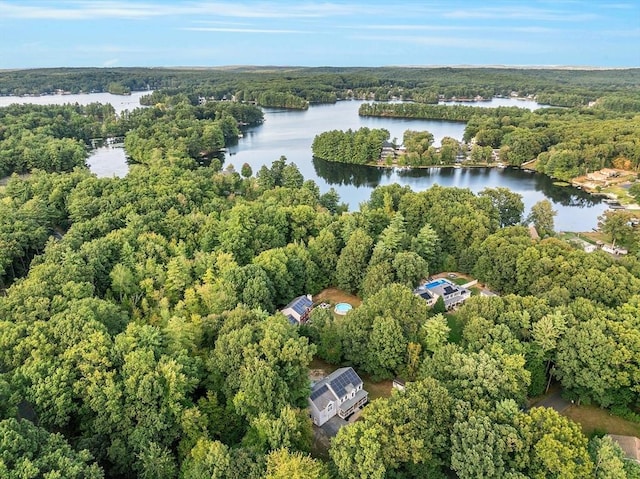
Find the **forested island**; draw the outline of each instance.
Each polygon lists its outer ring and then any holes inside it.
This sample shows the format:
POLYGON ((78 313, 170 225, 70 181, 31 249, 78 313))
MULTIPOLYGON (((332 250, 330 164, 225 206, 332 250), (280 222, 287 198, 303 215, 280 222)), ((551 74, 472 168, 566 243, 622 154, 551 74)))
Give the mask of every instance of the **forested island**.
MULTIPOLYGON (((393 166, 397 165, 417 167, 426 166, 451 166, 455 164, 458 157, 464 151, 462 145, 455 138, 446 137, 442 139, 441 144, 438 148, 433 147, 433 135, 427 131, 420 132, 409 130, 404 131, 402 146, 389 142, 389 131, 382 129, 371 129, 364 127, 355 131, 349 130, 345 131, 335 130, 321 133, 315 137, 311 147, 314 157, 333 162, 377 166, 393 166)), ((471 159, 486 163, 486 151, 479 147, 471 150, 471 159)), ((491 148, 488 155, 491 160, 491 148)))
POLYGON ((509 165, 518 167, 525 163, 534 163, 527 166, 557 179, 570 181, 574 178, 604 168, 617 168, 636 172, 640 166, 640 116, 637 109, 617 108, 605 100, 585 108, 544 108, 533 111, 512 107, 484 108, 460 105, 430 105, 411 103, 392 103, 362 104, 359 113, 365 116, 387 116, 401 118, 432 119, 467 122, 463 140, 479 147, 486 147, 499 150, 499 160, 509 165))
POLYGON ((345 131, 335 130, 321 133, 315 137, 312 146, 312 152, 314 156, 329 161, 345 163, 362 164, 372 163, 378 160, 382 153, 383 144, 388 140, 390 135, 388 131, 383 129, 377 129, 361 128, 356 131, 349 130, 345 131))
MULTIPOLYGON (((0 190, 0 459, 0 477, 129 478, 331 479, 436 478, 639 478, 640 469, 606 433, 640 434, 640 245, 638 227, 617 211, 602 218, 602 231, 611 238, 624 237, 630 254, 616 255, 601 249, 589 253, 556 235, 551 203, 544 200, 525 213, 521 196, 503 188, 488 188, 476 195, 468 189, 433 187, 420 193, 396 184, 376 188, 357 211, 348 211, 334 189, 323 192, 283 156, 255 172, 246 164, 237 171, 215 156, 246 124, 260 124, 263 112, 252 102, 209 100, 193 86, 207 73, 152 70, 159 80, 193 82, 181 91, 152 93, 148 107, 118 116, 106 105, 0 108, 1 171, 14 174, 0 190), (329 444, 318 444, 308 410, 311 362, 333 368, 353 367, 373 391, 360 419, 343 426, 329 444), (122 136, 133 165, 124 178, 96 178, 83 164, 89 142, 99 136, 122 136), (476 278, 482 285, 457 309, 446 310, 440 301, 431 306, 414 291, 428 276, 476 278), (305 294, 314 299, 307 323, 293 325, 280 311, 293 299, 305 294), (355 309, 339 316, 317 299, 329 291, 350 299, 355 309), (575 403, 564 411, 534 405, 551 388, 575 403), (608 419, 595 425, 571 413, 602 411, 608 419), (405 389, 390 391, 393 378, 404 378, 405 389)), ((469 117, 471 137, 492 131, 524 158, 529 136, 555 140, 538 154, 553 153, 561 144, 585 152, 597 144, 586 140, 592 127, 606 145, 632 156, 637 140, 637 114, 592 108, 469 117)), ((154 80, 149 70, 57 72, 78 85, 96 85, 105 78, 128 86, 127 75, 143 84, 154 80)), ((536 85, 550 84, 555 76, 512 71, 481 73, 474 80, 470 71, 450 82, 454 90, 468 80, 471 93, 494 77, 497 86, 513 78, 529 78, 536 85)), ((373 155, 385 137, 385 131, 332 132, 316 145, 319 150, 361 139, 373 155)), ((337 83, 388 75, 396 70, 344 70, 342 79, 331 69, 300 73, 300 77, 337 83)), ((402 141, 418 156, 428 155, 434 139, 428 133, 408 131, 402 141)), ((583 77, 596 97, 615 76, 610 72, 593 72, 583 77)), ((20 77, 15 71, 0 73, 0 91, 8 91, 20 77)), ((22 72, 25 88, 35 88, 42 77, 22 72)), ((618 85, 633 83, 634 74, 616 71, 618 85)), ((407 85, 420 79, 425 71, 408 69, 407 85)), ((231 84, 236 72, 219 72, 231 84)))

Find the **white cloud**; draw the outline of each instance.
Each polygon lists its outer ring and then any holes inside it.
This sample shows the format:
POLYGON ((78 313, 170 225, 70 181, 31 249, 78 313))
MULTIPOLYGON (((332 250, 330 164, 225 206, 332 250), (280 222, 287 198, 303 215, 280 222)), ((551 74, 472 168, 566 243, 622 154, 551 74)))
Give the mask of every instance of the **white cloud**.
POLYGON ((361 6, 328 3, 287 4, 272 2, 246 2, 242 3, 220 2, 175 2, 171 4, 148 1, 101 1, 83 0, 56 2, 38 2, 30 1, 18 2, 17 1, 0 1, 0 17, 8 18, 65 20, 80 20, 112 18, 129 19, 147 18, 165 16, 208 15, 219 17, 254 18, 316 18, 340 15, 355 14, 361 6))
POLYGON ((115 58, 107 60, 104 63, 103 61, 102 67, 111 67, 115 65, 119 62, 119 59, 115 58))
POLYGON ((498 33, 503 32, 532 33, 537 33, 546 34, 561 31, 566 31, 566 29, 561 30, 547 27, 535 26, 511 27, 513 26, 479 26, 457 25, 426 25, 404 24, 385 24, 375 25, 370 24, 366 25, 351 25, 340 28, 355 30, 394 31, 462 31, 466 32, 471 31, 484 32, 489 31, 498 33))
POLYGON ((613 3, 609 4, 606 4, 598 5, 606 9, 634 9, 638 7, 638 5, 636 4, 622 3, 613 3))
POLYGON ((519 19, 531 21, 546 21, 577 22, 590 21, 599 18, 598 15, 590 13, 577 13, 558 10, 541 9, 522 6, 512 7, 502 6, 500 7, 468 8, 443 12, 444 18, 465 19, 497 19, 512 20, 519 19))
POLYGON ((262 29, 256 28, 222 27, 187 27, 180 29, 185 31, 208 32, 216 32, 239 33, 284 34, 297 34, 314 33, 309 31, 280 29, 262 29))

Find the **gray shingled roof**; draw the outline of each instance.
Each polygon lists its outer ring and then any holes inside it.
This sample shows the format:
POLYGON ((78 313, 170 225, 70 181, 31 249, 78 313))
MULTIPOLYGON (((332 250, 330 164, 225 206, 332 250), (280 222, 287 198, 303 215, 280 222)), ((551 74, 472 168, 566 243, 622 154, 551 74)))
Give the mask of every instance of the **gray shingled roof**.
POLYGON ((310 398, 319 410, 324 410, 329 402, 333 401, 337 401, 338 398, 335 396, 325 383, 322 383, 318 388, 313 390, 310 396, 310 398))

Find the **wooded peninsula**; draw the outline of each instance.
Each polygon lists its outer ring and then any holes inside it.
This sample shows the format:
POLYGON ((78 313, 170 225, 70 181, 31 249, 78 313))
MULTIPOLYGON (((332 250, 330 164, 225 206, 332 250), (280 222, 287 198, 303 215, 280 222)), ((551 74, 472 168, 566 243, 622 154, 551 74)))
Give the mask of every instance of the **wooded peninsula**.
MULTIPOLYGON (((335 190, 323 191, 284 156, 259 169, 226 167, 218 153, 247 126, 263 122, 261 106, 305 108, 311 103, 349 98, 413 100, 417 114, 456 116, 468 122, 464 140, 497 150, 514 166, 535 158, 539 169, 559 178, 610 165, 637 172, 640 159, 640 70, 569 70, 369 68, 249 68, 198 70, 142 69, 62 69, 0 72, 1 94, 48 94, 58 91, 103 91, 121 84, 122 92, 153 89, 141 108, 117 116, 110 105, 12 106, 0 109, 0 173, 10 175, 0 194, 0 477, 241 479, 528 478, 640 478, 640 465, 626 457, 619 436, 640 436, 640 228, 628 210, 603 214, 601 232, 606 241, 627 249, 588 248, 555 233, 553 205, 545 199, 525 213, 521 196, 503 188, 487 188, 476 195, 470 189, 435 187, 418 192, 396 184, 378 187, 356 211, 348 211, 335 190), (132 164, 125 178, 97 178, 84 164, 92 138, 121 136, 132 164), (509 95, 513 92, 564 107, 534 111, 490 109, 486 112, 433 104, 441 98, 509 95), (367 405, 342 419, 338 411, 355 401, 354 376, 368 393, 367 405), (314 425, 312 410, 318 404, 333 412, 335 429, 314 425), (330 385, 331 374, 352 373, 350 381, 330 385)), ((320 135, 315 149, 360 160, 374 154, 389 132, 373 129, 320 135)), ((414 154, 428 155, 434 139, 429 133, 408 131, 402 141, 414 154)), ((393 104, 365 107, 394 112, 393 104)))

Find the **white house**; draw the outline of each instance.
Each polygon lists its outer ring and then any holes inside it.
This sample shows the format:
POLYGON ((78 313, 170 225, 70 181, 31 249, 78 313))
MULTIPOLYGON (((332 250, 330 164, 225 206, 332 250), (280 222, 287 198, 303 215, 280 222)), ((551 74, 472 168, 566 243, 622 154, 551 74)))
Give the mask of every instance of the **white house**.
POLYGON ((604 244, 602 247, 602 250, 609 253, 617 256, 620 255, 624 255, 628 254, 628 250, 624 248, 620 248, 613 245, 604 244))
POLYGON ((351 367, 338 369, 325 378, 314 384, 308 401, 312 419, 315 425, 320 426, 336 415, 344 419, 368 402, 368 394, 363 388, 363 381, 351 367))
POLYGON ((414 290, 414 294, 419 296, 426 300, 429 306, 433 306, 439 297, 443 298, 445 306, 447 310, 451 309, 462 303, 471 297, 471 291, 464 287, 457 285, 446 279, 441 278, 432 281, 420 286, 414 290))

